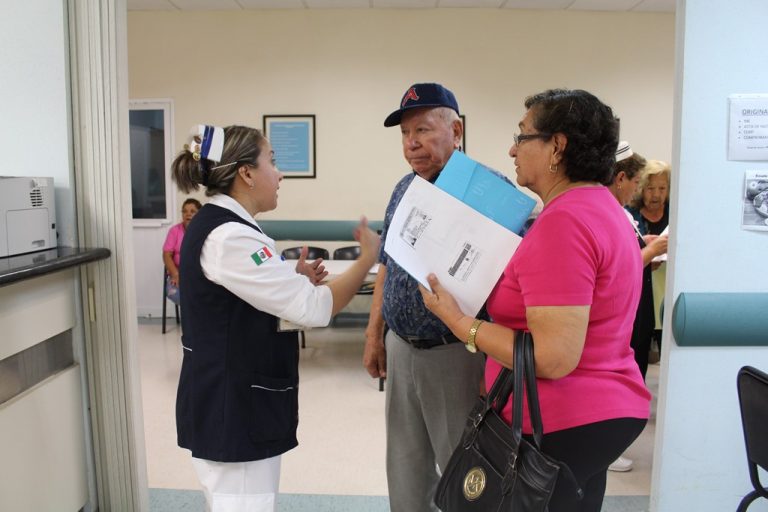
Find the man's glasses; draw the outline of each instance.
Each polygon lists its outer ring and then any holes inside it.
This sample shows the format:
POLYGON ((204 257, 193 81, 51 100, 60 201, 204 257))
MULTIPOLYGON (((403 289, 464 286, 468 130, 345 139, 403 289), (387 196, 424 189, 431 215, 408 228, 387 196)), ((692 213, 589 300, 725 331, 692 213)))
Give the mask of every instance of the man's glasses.
POLYGON ((527 140, 536 139, 547 139, 551 138, 552 134, 546 133, 526 134, 522 135, 515 133, 513 136, 514 145, 519 146, 523 142, 527 140))

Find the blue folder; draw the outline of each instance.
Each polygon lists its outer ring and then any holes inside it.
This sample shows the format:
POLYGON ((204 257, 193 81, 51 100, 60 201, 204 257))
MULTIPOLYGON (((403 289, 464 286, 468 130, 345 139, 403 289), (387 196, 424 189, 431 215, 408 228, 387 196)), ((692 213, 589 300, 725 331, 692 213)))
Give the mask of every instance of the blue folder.
POLYGON ((435 185, 479 212, 515 233, 519 234, 536 204, 535 200, 519 190, 495 171, 474 160, 457 150, 453 154, 436 180, 435 185))

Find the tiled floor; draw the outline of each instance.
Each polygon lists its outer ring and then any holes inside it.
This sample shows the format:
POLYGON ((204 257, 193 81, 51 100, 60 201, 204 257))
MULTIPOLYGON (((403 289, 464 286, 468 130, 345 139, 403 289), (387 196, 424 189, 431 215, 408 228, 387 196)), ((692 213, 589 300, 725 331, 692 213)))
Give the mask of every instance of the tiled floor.
MULTIPOLYGON (((363 327, 353 326, 310 330, 307 334, 307 348, 301 351, 301 367, 299 447, 283 455, 280 510, 284 512, 361 510, 366 511, 386 510, 386 478, 384 466, 384 393, 378 392, 378 381, 370 378, 362 367, 363 327)), ((174 412, 174 403, 181 357, 180 330, 172 321, 169 331, 163 336, 158 320, 139 322, 139 337, 148 477, 153 511, 200 510, 201 494, 180 491, 200 490, 191 466, 189 452, 176 447, 174 412)), ((635 468, 627 473, 609 473, 607 495, 617 497, 606 499, 605 511, 638 511, 647 509, 655 422, 654 416, 647 427, 626 454, 635 461, 635 468)), ((648 385, 655 396, 658 384, 658 365, 649 368, 648 385)))

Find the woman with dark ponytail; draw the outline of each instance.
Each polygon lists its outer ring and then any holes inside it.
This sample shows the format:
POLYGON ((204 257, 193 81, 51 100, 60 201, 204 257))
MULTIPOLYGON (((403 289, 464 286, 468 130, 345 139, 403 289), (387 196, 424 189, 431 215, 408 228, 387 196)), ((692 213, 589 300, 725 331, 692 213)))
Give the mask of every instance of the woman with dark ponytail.
POLYGON ((295 268, 280 259, 273 240, 261 230, 253 216, 276 208, 281 175, 275 166, 271 144, 258 130, 243 126, 217 127, 200 125, 193 130, 193 138, 172 164, 173 178, 182 191, 189 192, 203 186, 211 199, 190 222, 183 240, 180 265, 183 338, 183 358, 176 407, 178 444, 192 451, 193 464, 203 486, 209 510, 274 512, 278 489, 281 454, 295 447, 298 418, 298 338, 296 332, 281 332, 278 328, 280 318, 305 327, 325 326, 354 296, 377 257, 380 239, 363 218, 354 232, 362 253, 350 269, 327 284, 318 284, 326 274, 320 260, 308 264, 303 257, 295 268))

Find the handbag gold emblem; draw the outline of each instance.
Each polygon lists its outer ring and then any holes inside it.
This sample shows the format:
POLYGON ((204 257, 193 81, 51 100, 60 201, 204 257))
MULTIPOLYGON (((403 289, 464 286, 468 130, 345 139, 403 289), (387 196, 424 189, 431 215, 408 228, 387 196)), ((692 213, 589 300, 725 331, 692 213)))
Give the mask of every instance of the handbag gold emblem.
POLYGON ((466 475, 463 484, 463 494, 468 501, 473 501, 479 497, 484 491, 486 484, 486 475, 484 471, 481 467, 475 467, 470 469, 466 475))

